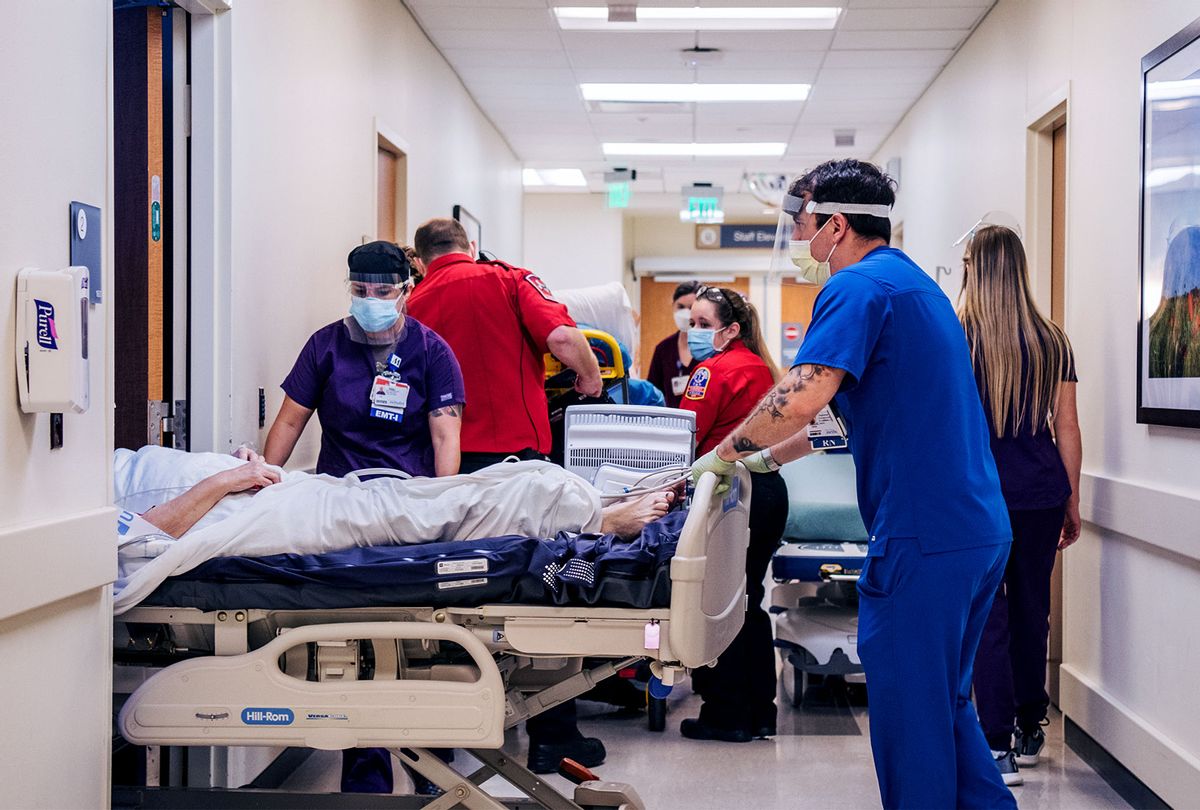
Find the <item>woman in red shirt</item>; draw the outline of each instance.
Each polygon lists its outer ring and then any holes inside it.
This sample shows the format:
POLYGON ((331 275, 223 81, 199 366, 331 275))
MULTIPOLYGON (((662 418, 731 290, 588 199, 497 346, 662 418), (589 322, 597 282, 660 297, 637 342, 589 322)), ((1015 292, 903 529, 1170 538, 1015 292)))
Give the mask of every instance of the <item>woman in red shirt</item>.
MULTIPOLYGON (((746 564, 748 607, 742 629, 714 667, 694 670, 693 687, 703 700, 699 718, 682 720, 681 732, 685 737, 740 742, 776 734, 776 684, 774 647, 770 619, 762 608, 766 570, 784 532, 788 509, 787 488, 776 467, 774 471, 752 471, 752 494, 749 520, 750 538, 746 564)), ((688 340, 691 353, 699 362, 688 381, 680 407, 696 413, 697 457, 713 449, 744 420, 779 378, 779 371, 765 349, 756 311, 738 292, 724 288, 699 287, 692 307, 688 340)))

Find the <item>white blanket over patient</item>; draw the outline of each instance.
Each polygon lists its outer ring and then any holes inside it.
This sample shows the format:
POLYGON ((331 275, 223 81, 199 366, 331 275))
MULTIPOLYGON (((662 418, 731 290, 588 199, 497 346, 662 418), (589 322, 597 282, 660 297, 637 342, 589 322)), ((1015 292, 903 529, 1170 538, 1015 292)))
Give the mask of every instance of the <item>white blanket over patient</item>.
MULTIPOLYGON (((174 542, 141 543, 125 541, 113 610, 119 614, 140 602, 169 576, 183 573, 212 558, 224 556, 260 556, 282 553, 313 554, 353 547, 477 539, 507 535, 548 538, 560 531, 597 532, 601 526, 601 505, 598 492, 579 477, 547 462, 526 461, 495 465, 473 474, 441 478, 380 478, 362 482, 351 476, 344 478, 288 472, 282 482, 255 494, 227 497, 205 521, 174 542)), ((120 450, 114 466, 117 505, 137 512, 177 495, 206 476, 240 462, 217 454, 191 454, 159 448, 144 448, 135 454, 120 450)))

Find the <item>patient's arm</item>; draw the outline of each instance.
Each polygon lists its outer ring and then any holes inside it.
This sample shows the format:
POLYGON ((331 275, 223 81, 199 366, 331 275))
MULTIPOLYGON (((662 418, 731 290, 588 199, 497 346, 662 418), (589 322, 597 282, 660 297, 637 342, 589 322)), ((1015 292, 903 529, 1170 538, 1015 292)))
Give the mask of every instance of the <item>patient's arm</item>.
POLYGON ((460 446, 460 439, 463 405, 451 405, 430 411, 428 421, 434 452, 435 475, 439 477, 455 475, 459 472, 461 459, 460 446))
POLYGON ((299 404, 286 395, 279 411, 269 431, 262 458, 269 464, 283 466, 290 457, 297 441, 314 411, 299 404))
POLYGON ((181 495, 144 513, 142 518, 172 537, 179 538, 188 531, 216 505, 225 495, 252 489, 258 489, 280 482, 279 474, 262 462, 247 463, 205 478, 181 495))

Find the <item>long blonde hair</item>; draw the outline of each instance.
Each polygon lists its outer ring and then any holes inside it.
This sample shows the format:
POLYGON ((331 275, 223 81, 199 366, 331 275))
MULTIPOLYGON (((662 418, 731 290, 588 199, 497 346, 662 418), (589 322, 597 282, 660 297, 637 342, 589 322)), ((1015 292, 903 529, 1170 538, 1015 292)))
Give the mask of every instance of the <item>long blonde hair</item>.
POLYGON ((1034 433, 1053 423, 1060 386, 1071 363, 1070 343, 1062 329, 1039 313, 1029 288, 1026 256, 1018 234, 1003 226, 980 227, 969 243, 964 264, 964 282, 960 296, 959 317, 967 337, 972 363, 982 383, 981 395, 997 436, 1017 435, 1027 420, 1034 433), (1022 357, 1021 343, 1027 348, 1022 357))

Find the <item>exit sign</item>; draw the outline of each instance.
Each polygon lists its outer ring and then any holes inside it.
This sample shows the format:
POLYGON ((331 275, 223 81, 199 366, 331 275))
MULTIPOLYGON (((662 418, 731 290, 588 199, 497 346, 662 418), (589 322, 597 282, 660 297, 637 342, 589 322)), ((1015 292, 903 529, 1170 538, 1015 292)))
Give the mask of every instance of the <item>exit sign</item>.
POLYGON ((630 183, 626 182, 608 183, 608 189, 607 208, 627 208, 629 204, 631 196, 631 188, 630 183))
POLYGON ((724 219, 724 214, 721 205, 721 197, 688 197, 686 201, 686 207, 680 210, 680 219, 685 222, 708 223, 721 223, 724 219))

